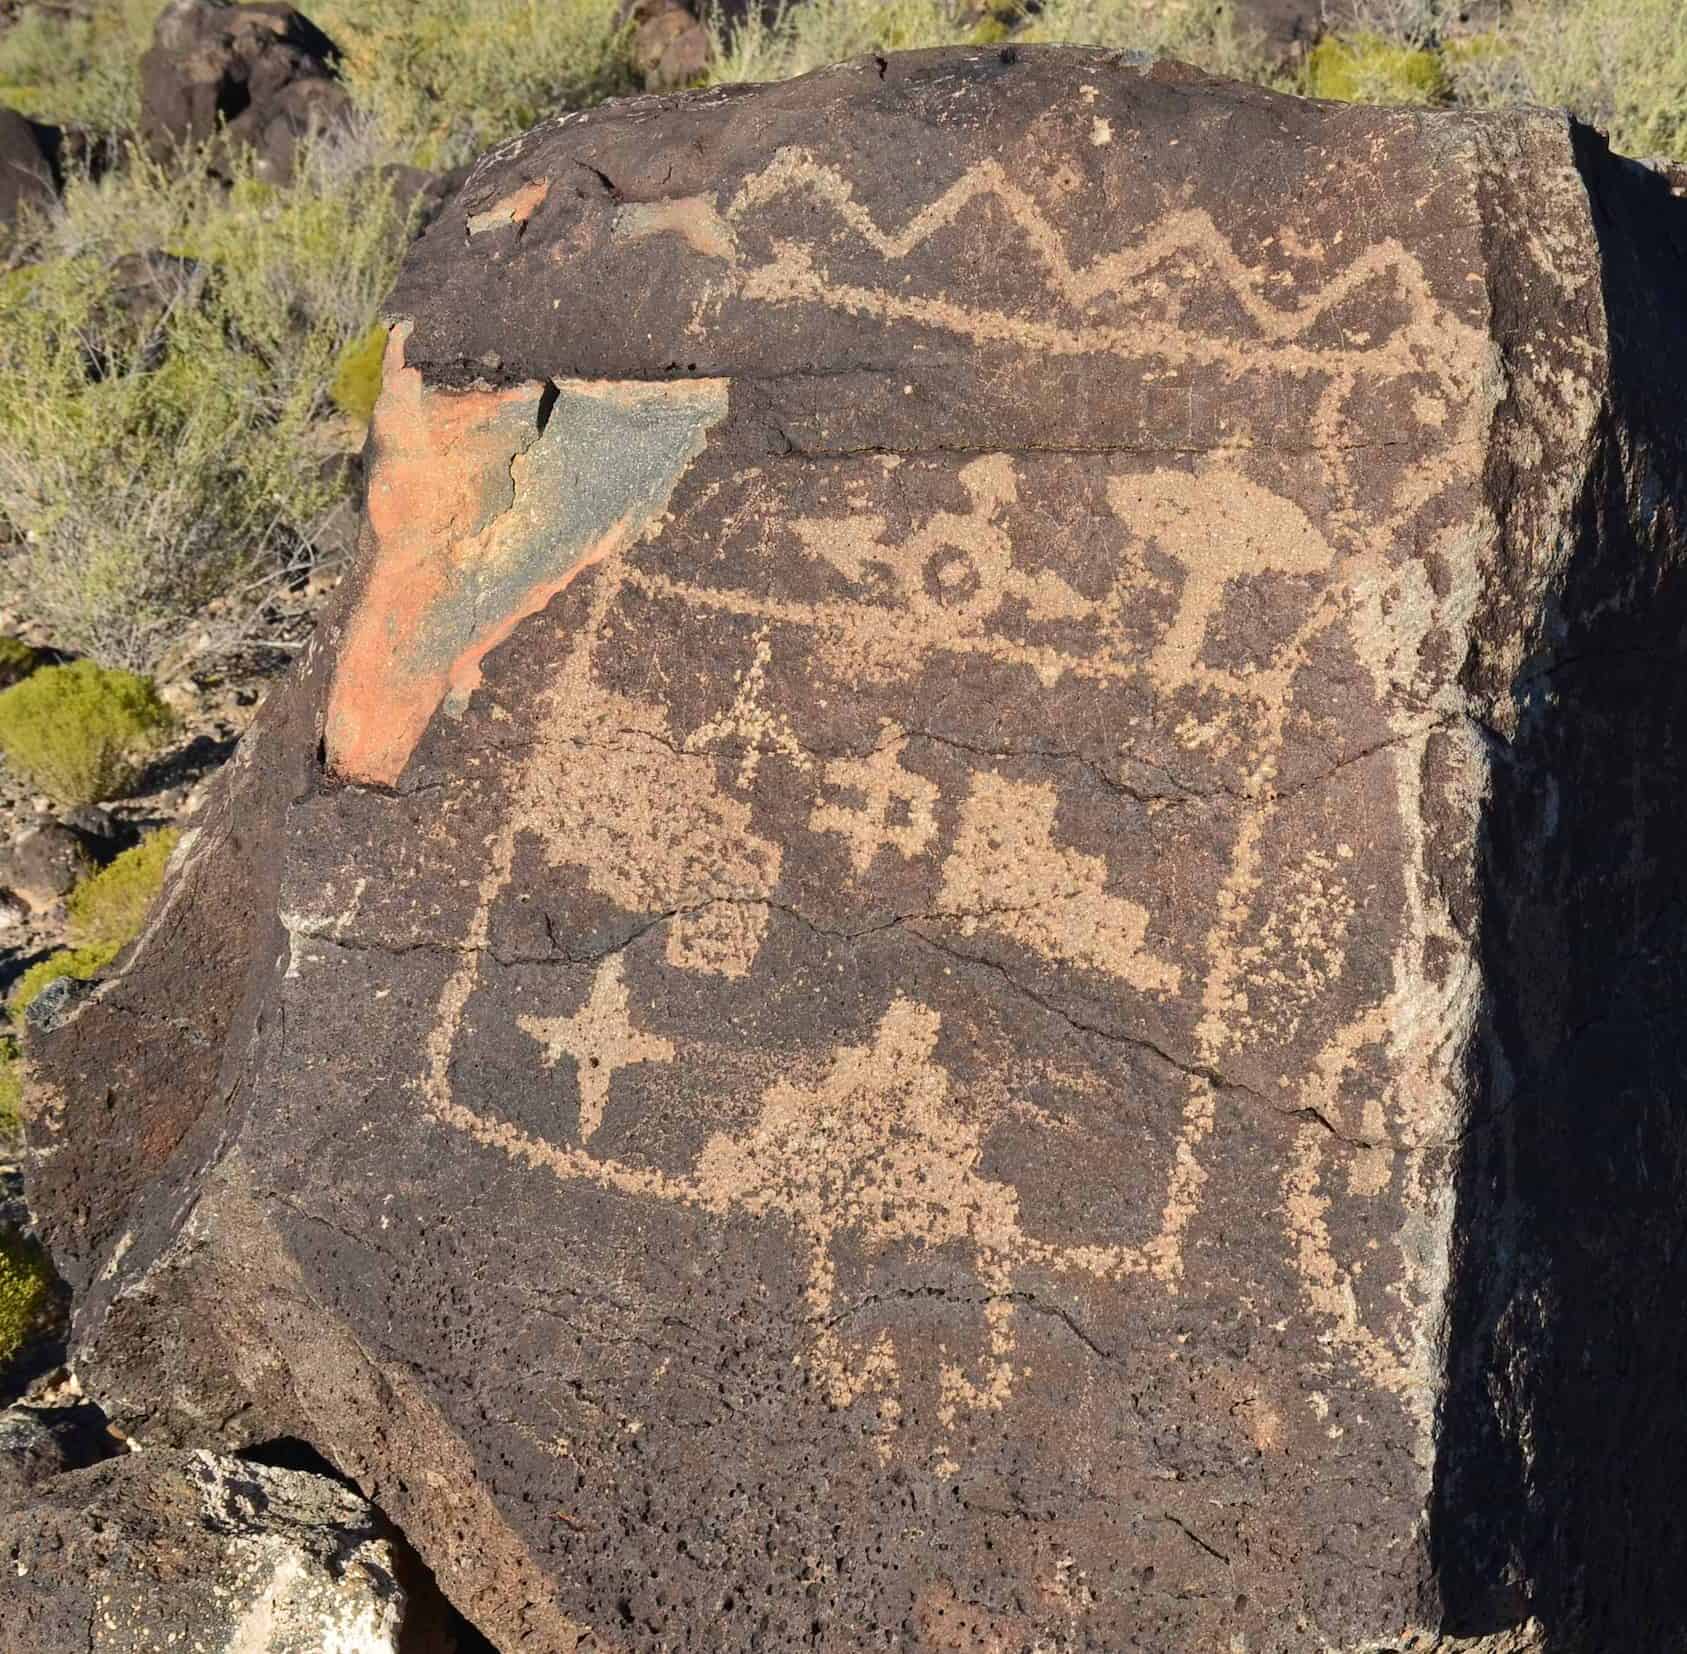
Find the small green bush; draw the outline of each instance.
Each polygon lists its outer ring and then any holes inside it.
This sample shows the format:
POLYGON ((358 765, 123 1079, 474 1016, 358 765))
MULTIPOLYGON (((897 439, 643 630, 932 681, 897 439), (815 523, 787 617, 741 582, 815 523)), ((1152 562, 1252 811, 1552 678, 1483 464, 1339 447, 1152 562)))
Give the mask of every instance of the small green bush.
POLYGON ((344 50, 342 71, 355 100, 400 157, 426 167, 446 168, 468 161, 493 144, 527 129, 547 113, 586 106, 635 89, 627 54, 631 31, 620 17, 618 0, 324 0, 308 11, 344 50))
POLYGON ((117 856, 107 867, 79 881, 67 897, 68 935, 75 946, 110 944, 123 947, 140 934, 148 913, 161 888, 168 862, 180 836, 178 829, 169 828, 151 834, 138 845, 117 856))
POLYGON ((331 398, 338 409, 349 417, 362 422, 368 422, 380 392, 387 331, 385 325, 378 323, 342 350, 330 389, 331 398))
POLYGON ((0 36, 0 102, 36 119, 88 128, 105 135, 132 130, 139 116, 138 59, 149 43, 153 25, 166 0, 96 0, 83 17, 65 10, 26 8, 0 36))
POLYGON ((91 980, 121 952, 121 944, 98 943, 83 947, 60 950, 33 965, 18 978, 8 1004, 8 1012, 15 1025, 22 1028, 29 1005, 52 983, 67 977, 79 980, 91 980))
POLYGON ((287 190, 262 185, 238 155, 227 187, 188 161, 171 171, 135 155, 102 179, 71 178, 60 213, 34 233, 29 266, 0 281, 0 511, 18 540, 0 568, 0 599, 35 616, 56 648, 113 666, 154 673, 262 634, 268 611, 314 560, 314 537, 345 485, 324 474, 331 382, 348 346, 367 338, 404 246, 404 221, 368 147, 357 134, 308 147, 287 190), (163 250, 194 260, 191 266, 153 259, 158 275, 147 303, 125 302, 121 259, 163 250))
POLYGON ((0 1365, 10 1360, 39 1323, 52 1291, 53 1274, 44 1251, 37 1242, 8 1228, 0 1230, 0 1365))
POLYGON ((1323 38, 1306 57, 1303 87, 1309 96, 1339 101, 1402 105, 1425 105, 1446 102, 1451 89, 1446 68, 1436 50, 1402 44, 1378 34, 1332 35, 1323 38))
POLYGON ((44 668, 0 694, 0 750, 18 774, 62 803, 80 805, 118 796, 133 782, 145 760, 175 721, 149 680, 132 673, 101 668, 89 660, 44 668))
POLYGON ((1605 131, 1614 150, 1629 156, 1687 161, 1687 8, 1677 0, 1519 0, 1493 33, 1490 49, 1454 67, 1455 90, 1462 101, 1490 106, 1522 101, 1568 107, 1577 117, 1605 131))
POLYGON ((16 1039, 7 1034, 0 1037, 0 1149, 9 1150, 17 1144, 21 1134, 22 1075, 20 1051, 16 1039))

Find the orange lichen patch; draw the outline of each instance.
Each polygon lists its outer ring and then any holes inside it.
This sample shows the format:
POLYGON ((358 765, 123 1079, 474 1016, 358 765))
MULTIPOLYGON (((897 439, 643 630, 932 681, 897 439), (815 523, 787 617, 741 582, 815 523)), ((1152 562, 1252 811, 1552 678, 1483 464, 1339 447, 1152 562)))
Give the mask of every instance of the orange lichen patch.
POLYGON ((484 211, 470 216, 467 221, 467 231, 472 236, 504 225, 524 225, 548 195, 550 184, 548 177, 526 183, 484 211))
POLYGON ((525 618, 539 611, 582 571, 632 544, 662 510, 681 471, 701 446, 702 430, 725 412, 725 387, 720 381, 691 381, 681 385, 591 386, 559 383, 551 419, 539 429, 545 387, 537 381, 494 393, 431 390, 404 362, 405 328, 393 332, 372 427, 374 455, 367 506, 370 562, 361 601, 350 619, 330 695, 325 731, 329 768, 345 780, 393 785, 442 700, 460 707, 479 684, 481 661, 525 618))

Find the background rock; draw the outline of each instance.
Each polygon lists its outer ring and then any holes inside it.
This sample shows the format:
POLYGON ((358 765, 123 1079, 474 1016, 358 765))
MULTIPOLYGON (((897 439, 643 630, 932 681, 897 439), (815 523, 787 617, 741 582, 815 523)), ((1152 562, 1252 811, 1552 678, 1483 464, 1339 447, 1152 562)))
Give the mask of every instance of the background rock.
POLYGON ((187 1647, 209 1654, 410 1654, 449 1654, 449 1645, 431 1635, 426 1642, 405 1641, 406 1593, 396 1577, 399 1561, 389 1527, 354 1493, 323 1477, 199 1453, 137 1453, 35 1486, 29 1506, 0 1515, 0 1615, 9 1654, 57 1654, 86 1649, 92 1654, 151 1654, 187 1647))
POLYGON ((635 0, 623 10, 633 30, 631 54, 634 69, 648 90, 659 91, 681 88, 697 80, 712 59, 712 40, 708 27, 683 0, 635 0))
POLYGON ((32 1199, 77 1290, 76 1367, 125 1432, 149 1443, 309 1441, 398 1520, 464 1613, 502 1648, 1081 1648, 1672 1647, 1687 1631, 1687 1541, 1674 1523, 1683 1440, 1687 951, 1675 827, 1687 798, 1681 204, 1558 116, 1432 114, 1303 103, 1096 51, 910 53, 771 86, 571 114, 493 152, 413 250, 397 291, 356 588, 229 768, 129 966, 32 1043, 32 1199))
POLYGON ((97 862, 83 835, 61 822, 49 820, 23 834, 0 855, 0 883, 38 910, 53 907, 71 890, 78 880, 96 868, 97 862))
POLYGON ((10 229, 17 221, 20 210, 26 206, 42 211, 58 200, 58 129, 38 123, 8 108, 0 107, 0 230, 10 229))
POLYGON ((20 1506, 37 1486, 57 1476, 118 1456, 123 1450, 108 1429, 103 1415, 90 1403, 53 1406, 14 1405, 0 1412, 0 1511, 20 1506))
POLYGON ((141 59, 141 138, 156 159, 169 160, 180 146, 207 143, 221 136, 252 149, 261 176, 280 182, 290 177, 298 140, 311 130, 328 128, 348 118, 351 100, 336 76, 337 50, 330 39, 302 14, 287 5, 271 2, 226 6, 207 0, 172 0, 158 18, 152 46, 141 59))

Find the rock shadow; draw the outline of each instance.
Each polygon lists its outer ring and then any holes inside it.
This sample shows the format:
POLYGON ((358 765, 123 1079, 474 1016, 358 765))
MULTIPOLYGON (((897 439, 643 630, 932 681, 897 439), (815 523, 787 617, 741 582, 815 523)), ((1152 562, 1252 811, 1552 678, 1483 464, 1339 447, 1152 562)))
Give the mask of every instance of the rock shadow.
MULTIPOLYGON (((1622 1648, 1687 1649, 1687 1107, 1687 613, 1687 431, 1680 400, 1687 377, 1687 208, 1652 171, 1611 156, 1595 133, 1577 128, 1577 154, 1601 245, 1612 373, 1594 463, 1583 484, 1562 585, 1563 601, 1513 682, 1521 718, 1510 742, 1497 740, 1483 827, 1476 920, 1489 1001, 1469 1069, 1470 1108, 1454 1222, 1453 1288, 1446 1333, 1447 1376, 1432 1497, 1430 1549, 1445 1632, 1475 1637, 1538 1620, 1545 1649, 1590 1654, 1622 1648)), ((1494 488, 1504 526, 1504 478, 1494 488)))

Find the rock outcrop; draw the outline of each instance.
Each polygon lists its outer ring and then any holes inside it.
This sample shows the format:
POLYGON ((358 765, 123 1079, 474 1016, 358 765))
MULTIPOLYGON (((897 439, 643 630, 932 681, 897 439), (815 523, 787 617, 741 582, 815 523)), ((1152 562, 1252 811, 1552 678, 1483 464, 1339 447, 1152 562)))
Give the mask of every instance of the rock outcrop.
POLYGON ((229 1450, 279 1436, 311 1442, 401 1526, 462 1610, 501 1649, 1327 1650, 1674 1647, 1687 1632, 1680 1489, 1687 1221, 1681 805, 1687 800, 1682 323, 1687 220, 1665 185, 1563 118, 1321 106, 1093 51, 1001 49, 867 60, 781 86, 632 101, 551 122, 491 153, 412 251, 398 288, 354 589, 223 776, 126 968, 31 1039, 33 1200, 77 1296, 73 1353, 81 1380, 135 1440, 229 1450))
POLYGON ((44 1406, 17 1404, 0 1411, 0 1515, 30 1499, 36 1488, 65 1473, 86 1468, 123 1452, 97 1409, 90 1404, 73 1402, 64 1405, 44 1406))
POLYGON ((0 1610, 8 1654, 164 1654, 185 1648, 208 1654, 454 1654, 455 1644, 436 1623, 416 1624, 400 1577, 405 1561, 386 1524, 355 1494, 323 1476, 198 1452, 133 1453, 35 1486, 29 1505, 0 1512, 0 1610))
POLYGON ((157 20, 153 42, 141 60, 140 137, 156 159, 171 160, 183 146, 225 141, 250 149, 260 176, 279 183, 291 177, 299 142, 312 132, 326 130, 348 119, 351 99, 337 77, 338 52, 331 40, 304 15, 277 0, 227 6, 216 0, 171 0, 157 20))
POLYGON ((0 106, 0 235, 12 229, 25 209, 42 214, 58 201, 58 152, 60 135, 57 129, 31 120, 12 109, 0 106))

